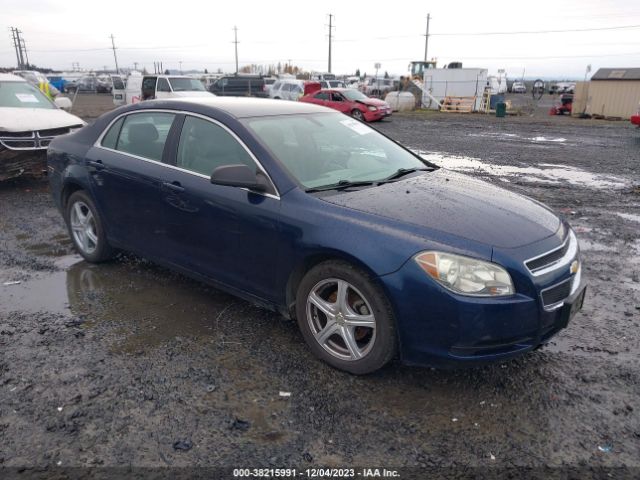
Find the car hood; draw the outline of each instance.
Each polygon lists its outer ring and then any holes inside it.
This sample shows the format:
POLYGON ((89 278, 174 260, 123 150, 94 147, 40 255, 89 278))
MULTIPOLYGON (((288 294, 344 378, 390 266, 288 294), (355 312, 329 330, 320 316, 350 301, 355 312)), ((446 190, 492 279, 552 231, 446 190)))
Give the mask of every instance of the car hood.
POLYGON ((16 132, 51 129, 67 127, 77 125, 85 125, 86 123, 78 117, 68 113, 60 109, 47 109, 25 108, 0 107, 0 131, 16 132))
POLYGON ((352 209, 464 238, 495 247, 508 248, 520 247, 553 235, 561 225, 560 219, 544 206, 530 199, 462 174, 441 169, 436 171, 379 186, 322 197, 324 201, 352 209))
POLYGON ((185 98, 194 97, 208 97, 215 96, 211 93, 206 91, 181 91, 175 92, 175 91, 171 93, 172 97, 175 97, 185 98))
POLYGON ((367 105, 372 105, 377 107, 384 106, 388 106, 387 102, 384 101, 379 99, 372 98, 368 98, 366 99, 356 100, 356 102, 361 103, 367 105))

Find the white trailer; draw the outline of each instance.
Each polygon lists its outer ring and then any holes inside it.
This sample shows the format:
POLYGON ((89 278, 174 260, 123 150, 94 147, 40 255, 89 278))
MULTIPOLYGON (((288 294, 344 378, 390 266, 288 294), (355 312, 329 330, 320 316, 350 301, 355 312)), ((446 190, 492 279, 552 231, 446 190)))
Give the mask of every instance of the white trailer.
POLYGON ((474 110, 479 110, 483 93, 488 81, 488 70, 479 68, 450 68, 448 69, 425 69, 422 87, 422 104, 423 108, 434 109, 438 110, 441 101, 446 97, 476 97, 474 110))

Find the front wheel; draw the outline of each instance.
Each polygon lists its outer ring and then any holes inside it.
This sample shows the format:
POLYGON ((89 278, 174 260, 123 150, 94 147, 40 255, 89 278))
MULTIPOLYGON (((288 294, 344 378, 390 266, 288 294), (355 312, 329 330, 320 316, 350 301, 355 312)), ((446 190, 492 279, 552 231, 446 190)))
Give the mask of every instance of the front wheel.
POLYGON ((296 314, 299 327, 305 340, 314 354, 327 363, 339 369, 356 374, 366 374, 380 369, 394 357, 396 352, 396 335, 392 309, 384 293, 365 272, 347 263, 340 261, 329 261, 312 268, 303 279, 298 289, 296 300, 296 314))
POLYGON ((79 254, 88 262, 97 263, 105 261, 109 259, 113 256, 113 250, 107 241, 105 232, 102 220, 91 197, 85 191, 76 191, 69 198, 67 202, 66 215, 66 220, 70 235, 79 254))
POLYGON ((361 110, 357 109, 353 109, 351 113, 351 116, 357 120, 361 121, 365 121, 363 112, 361 110))

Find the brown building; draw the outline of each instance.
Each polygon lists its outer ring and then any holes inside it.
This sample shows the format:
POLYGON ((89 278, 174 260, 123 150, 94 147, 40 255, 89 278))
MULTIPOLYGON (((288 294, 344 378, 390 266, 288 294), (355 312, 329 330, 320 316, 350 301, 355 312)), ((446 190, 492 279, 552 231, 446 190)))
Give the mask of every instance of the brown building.
POLYGON ((640 68, 600 68, 591 78, 590 82, 579 82, 576 87, 573 109, 573 115, 579 115, 584 112, 593 115, 600 115, 606 117, 618 117, 624 119, 628 119, 637 112, 640 101, 640 68))

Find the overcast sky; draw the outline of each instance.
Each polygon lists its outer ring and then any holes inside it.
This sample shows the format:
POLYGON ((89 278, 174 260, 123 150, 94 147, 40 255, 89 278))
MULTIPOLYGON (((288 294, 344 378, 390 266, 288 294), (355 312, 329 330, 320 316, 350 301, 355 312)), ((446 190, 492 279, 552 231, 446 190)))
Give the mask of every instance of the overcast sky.
POLYGON ((439 67, 451 61, 462 61, 465 67, 483 67, 494 73, 503 67, 510 77, 527 76, 583 77, 588 63, 596 70, 600 67, 640 67, 640 0, 480 1, 476 0, 419 2, 363 1, 326 1, 316 2, 267 0, 199 1, 194 0, 141 2, 131 0, 84 1, 71 0, 1 0, 2 12, 0 23, 5 39, 0 45, 0 66, 11 67, 17 65, 9 27, 18 27, 24 34, 30 62, 39 66, 70 70, 75 61, 85 68, 115 67, 109 34, 115 35, 119 67, 132 67, 134 61, 152 71, 154 61, 162 61, 165 68, 177 69, 181 60, 183 70, 200 69, 234 71, 233 26, 238 25, 239 64, 289 62, 309 70, 326 71, 328 50, 328 13, 334 14, 333 73, 352 73, 357 69, 372 75, 376 61, 391 74, 405 74, 409 61, 423 59, 427 12, 432 14, 428 55, 437 58, 439 67), (636 25, 637 27, 562 33, 493 35, 468 35, 474 33, 598 29, 636 25))

